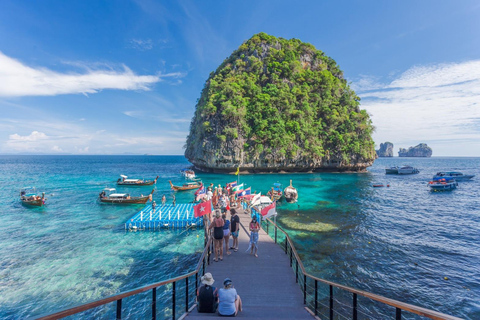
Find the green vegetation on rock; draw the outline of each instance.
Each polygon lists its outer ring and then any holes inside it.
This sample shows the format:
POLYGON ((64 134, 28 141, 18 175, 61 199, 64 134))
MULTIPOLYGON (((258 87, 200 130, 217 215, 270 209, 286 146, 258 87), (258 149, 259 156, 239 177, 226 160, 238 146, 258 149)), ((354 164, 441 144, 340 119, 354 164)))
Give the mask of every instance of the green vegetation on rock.
POLYGON ((273 171, 278 170, 300 171, 324 169, 353 170, 363 170, 372 163, 375 157, 374 144, 371 137, 373 127, 366 111, 359 108, 359 98, 349 86, 336 62, 310 44, 294 39, 289 40, 259 33, 244 43, 210 75, 198 101, 187 140, 185 156, 199 169, 214 171, 234 171, 238 165, 245 170, 273 171))

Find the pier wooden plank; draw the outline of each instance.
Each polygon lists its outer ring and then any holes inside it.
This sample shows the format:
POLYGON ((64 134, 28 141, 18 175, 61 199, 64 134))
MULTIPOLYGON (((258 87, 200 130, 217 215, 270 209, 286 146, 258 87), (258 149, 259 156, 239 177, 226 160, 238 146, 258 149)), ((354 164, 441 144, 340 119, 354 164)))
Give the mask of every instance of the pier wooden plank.
MULTIPOLYGON (((229 255, 224 254, 223 261, 213 262, 208 266, 206 271, 211 273, 215 281, 214 286, 218 288, 223 287, 223 280, 228 277, 233 281, 234 286, 242 300, 244 311, 238 314, 237 318, 262 319, 315 319, 305 309, 303 302, 303 292, 295 281, 295 275, 289 265, 289 258, 284 252, 265 231, 260 229, 258 245, 258 259, 246 251, 249 245, 248 226, 250 222, 250 215, 245 213, 239 208, 240 223, 239 248, 238 252, 233 252, 229 255)), ((198 313, 195 308, 187 317, 187 319, 219 319, 217 314, 198 313)))

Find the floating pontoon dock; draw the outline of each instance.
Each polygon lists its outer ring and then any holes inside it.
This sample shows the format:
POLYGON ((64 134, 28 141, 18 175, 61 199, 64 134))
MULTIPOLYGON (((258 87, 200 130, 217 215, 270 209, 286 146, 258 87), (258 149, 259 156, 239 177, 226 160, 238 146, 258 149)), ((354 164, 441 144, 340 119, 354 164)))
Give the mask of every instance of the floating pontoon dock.
POLYGON ((150 230, 154 231, 163 229, 180 228, 203 227, 203 219, 194 217, 193 203, 186 204, 178 204, 174 206, 170 204, 162 205, 157 205, 154 213, 151 204, 146 205, 142 210, 137 213, 125 223, 125 229, 130 231, 145 230, 150 230))

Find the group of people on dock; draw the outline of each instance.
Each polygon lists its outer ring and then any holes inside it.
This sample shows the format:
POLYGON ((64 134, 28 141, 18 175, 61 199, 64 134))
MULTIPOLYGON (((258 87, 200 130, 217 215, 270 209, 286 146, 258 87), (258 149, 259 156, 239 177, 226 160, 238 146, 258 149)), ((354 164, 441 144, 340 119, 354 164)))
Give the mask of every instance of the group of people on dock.
MULTIPOLYGON (((224 251, 227 255, 231 255, 231 250, 238 252, 238 240, 240 225, 240 220, 237 214, 237 208, 241 207, 241 199, 237 198, 236 195, 228 185, 224 189, 220 186, 216 187, 212 193, 213 183, 207 189, 206 197, 201 200, 206 201, 212 200, 212 204, 214 208, 213 218, 210 213, 208 217, 210 223, 209 228, 212 232, 214 244, 214 262, 223 261, 224 255, 224 251), (230 220, 227 219, 227 213, 230 213, 230 220), (232 239, 232 245, 230 245, 230 235, 232 239)), ((252 215, 252 220, 249 224, 250 238, 249 246, 247 250, 256 257, 258 257, 258 233, 261 228, 256 215, 252 215)))
POLYGON ((214 262, 223 261, 223 255, 224 251, 223 247, 225 243, 225 251, 227 255, 231 254, 230 248, 235 252, 239 251, 238 250, 238 239, 240 223, 235 207, 229 210, 231 215, 230 220, 227 220, 226 213, 221 214, 221 211, 218 209, 215 210, 215 215, 209 226, 209 230, 213 230, 214 252, 214 262), (230 234, 232 237, 232 244, 230 247, 230 234))

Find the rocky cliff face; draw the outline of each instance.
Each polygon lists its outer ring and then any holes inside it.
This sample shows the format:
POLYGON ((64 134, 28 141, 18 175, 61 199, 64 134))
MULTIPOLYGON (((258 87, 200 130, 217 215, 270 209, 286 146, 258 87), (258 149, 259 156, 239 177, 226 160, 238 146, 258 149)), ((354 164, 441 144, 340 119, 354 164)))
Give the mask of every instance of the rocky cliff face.
POLYGON ((375 151, 378 157, 393 157, 393 147, 394 147, 393 143, 390 142, 380 143, 380 149, 375 151))
POLYGON ((287 40, 260 33, 245 42, 210 75, 198 101, 186 145, 185 157, 199 170, 214 172, 235 172, 238 166, 244 172, 268 172, 335 171, 362 171, 373 163, 375 156, 374 144, 371 137, 373 127, 366 111, 359 108, 359 99, 349 87, 335 61, 311 45, 295 39, 287 40))
POLYGON ((432 155, 432 149, 426 144, 422 143, 414 147, 410 147, 408 150, 404 148, 400 148, 398 153, 400 158, 401 157, 431 157, 432 155))

